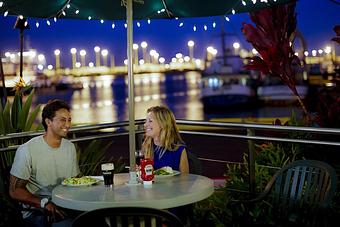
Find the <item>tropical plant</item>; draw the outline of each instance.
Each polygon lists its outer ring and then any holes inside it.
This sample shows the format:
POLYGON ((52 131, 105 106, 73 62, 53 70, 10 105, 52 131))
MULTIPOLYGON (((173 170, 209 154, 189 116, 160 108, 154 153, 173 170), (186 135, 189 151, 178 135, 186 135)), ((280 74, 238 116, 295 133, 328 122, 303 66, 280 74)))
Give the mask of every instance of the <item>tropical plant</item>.
POLYGON ((274 6, 270 8, 252 12, 250 13, 250 17, 256 26, 255 28, 252 24, 243 23, 242 31, 247 41, 250 42, 257 51, 260 56, 255 56, 250 58, 250 62, 245 67, 247 70, 257 70, 266 75, 278 77, 285 84, 289 87, 292 92, 297 98, 304 112, 308 116, 307 110, 296 88, 296 68, 301 65, 299 58, 295 55, 291 45, 293 36, 296 29, 296 23, 295 2, 274 6))
POLYGON ((336 37, 332 38, 332 41, 334 41, 338 43, 340 46, 340 25, 335 25, 333 29, 336 34, 336 37))
MULTIPOLYGON (((32 89, 30 93, 24 101, 22 101, 23 97, 23 92, 27 90, 23 89, 17 91, 14 97, 13 104, 8 99, 4 107, 0 104, 0 135, 5 135, 10 133, 14 133, 35 130, 39 129, 40 127, 34 124, 35 121, 40 111, 40 105, 38 105, 31 111, 32 100, 34 95, 34 89, 32 89)), ((0 168, 6 168, 12 164, 14 156, 14 152, 0 152, 0 168)), ((4 148, 14 144, 18 144, 16 140, 2 140, 0 143, 0 147, 4 148)))
MULTIPOLYGON (((194 210, 195 218, 202 221, 203 225, 197 226, 242 226, 254 223, 261 225, 269 224, 273 224, 273 220, 271 214, 271 205, 265 201, 259 202, 250 206, 243 202, 235 202, 235 200, 248 200, 249 180, 248 155, 246 152, 243 157, 243 162, 236 164, 227 164, 225 173, 226 179, 225 187, 217 189, 213 196, 203 201, 196 204, 194 210)), ((297 159, 304 158, 303 148, 298 144, 290 144, 279 142, 268 142, 261 144, 255 144, 255 189, 257 193, 262 192, 274 173, 278 169, 297 159)), ((306 119, 297 119, 293 111, 289 121, 282 124, 278 119, 272 123, 278 125, 297 126, 305 123, 306 119)), ((310 136, 308 134, 293 132, 288 135, 291 138, 305 138, 310 136)))
POLYGON ((84 176, 99 175, 100 173, 100 166, 104 161, 107 162, 114 162, 115 169, 114 169, 116 174, 124 170, 124 165, 122 157, 116 160, 112 157, 107 158, 106 152, 112 144, 112 142, 108 142, 104 146, 102 141, 98 140, 93 140, 82 150, 78 144, 76 144, 78 162, 81 174, 84 176))

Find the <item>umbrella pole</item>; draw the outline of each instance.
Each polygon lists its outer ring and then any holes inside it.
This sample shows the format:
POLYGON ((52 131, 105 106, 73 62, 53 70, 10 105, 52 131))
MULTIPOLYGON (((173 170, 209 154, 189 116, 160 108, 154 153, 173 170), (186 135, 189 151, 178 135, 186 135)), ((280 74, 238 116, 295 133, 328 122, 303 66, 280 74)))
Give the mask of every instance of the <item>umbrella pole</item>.
POLYGON ((130 176, 128 184, 138 184, 137 179, 135 163, 135 125, 135 121, 134 98, 134 86, 133 63, 133 58, 132 60, 133 52, 133 48, 132 50, 133 44, 133 0, 127 0, 126 10, 127 18, 127 46, 128 68, 128 104, 129 112, 128 110, 129 116, 129 146, 130 168, 129 172, 130 176))

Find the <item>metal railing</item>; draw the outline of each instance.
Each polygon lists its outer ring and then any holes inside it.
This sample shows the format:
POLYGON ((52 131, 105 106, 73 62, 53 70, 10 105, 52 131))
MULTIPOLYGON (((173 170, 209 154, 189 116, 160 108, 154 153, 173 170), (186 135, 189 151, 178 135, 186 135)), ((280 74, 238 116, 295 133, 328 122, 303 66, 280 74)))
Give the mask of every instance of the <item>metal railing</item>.
MULTIPOLYGON (((287 133, 307 133, 319 135, 329 135, 333 138, 336 137, 340 138, 340 129, 328 128, 304 127, 270 125, 239 123, 213 122, 185 120, 177 120, 179 127, 183 129, 179 132, 183 134, 213 137, 220 137, 246 140, 248 143, 248 152, 249 178, 250 192, 254 192, 255 188, 255 154, 254 141, 269 141, 319 145, 340 146, 340 142, 329 139, 303 139, 284 137, 280 136, 280 137, 261 135, 261 132, 283 132, 283 134, 287 133), (234 130, 239 130, 236 132, 230 132, 234 130)), ((128 121, 118 122, 93 125, 75 126, 70 129, 71 139, 72 142, 87 141, 98 139, 110 138, 118 136, 128 136, 128 121)), ((0 152, 6 152, 16 150, 20 144, 16 144, 5 147, 3 146, 4 142, 9 140, 13 141, 32 137, 43 134, 43 130, 38 132, 28 132, 8 134, 0 137, 0 152)), ((136 135, 144 133, 143 132, 142 126, 145 120, 141 119, 135 121, 136 131, 136 135)), ((204 160, 219 162, 225 162, 224 160, 220 160, 205 158, 201 158, 204 160)))

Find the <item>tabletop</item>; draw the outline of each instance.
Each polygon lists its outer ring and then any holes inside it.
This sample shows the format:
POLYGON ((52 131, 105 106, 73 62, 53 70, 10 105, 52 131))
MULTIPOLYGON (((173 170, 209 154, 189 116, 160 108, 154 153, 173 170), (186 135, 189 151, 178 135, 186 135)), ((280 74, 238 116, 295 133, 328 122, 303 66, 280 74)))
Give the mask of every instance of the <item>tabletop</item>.
POLYGON ((82 186, 76 187, 59 185, 52 191, 52 201, 57 205, 65 208, 83 211, 87 211, 101 208, 112 207, 126 207, 130 206, 141 207, 148 207, 160 209, 164 209, 186 205, 202 200, 210 196, 214 191, 214 185, 212 180, 204 176, 189 174, 161 178, 156 178, 153 184, 149 186, 146 186, 142 184, 134 185, 128 185, 129 173, 122 173, 114 176, 114 187, 105 187, 102 182, 89 186, 82 186))

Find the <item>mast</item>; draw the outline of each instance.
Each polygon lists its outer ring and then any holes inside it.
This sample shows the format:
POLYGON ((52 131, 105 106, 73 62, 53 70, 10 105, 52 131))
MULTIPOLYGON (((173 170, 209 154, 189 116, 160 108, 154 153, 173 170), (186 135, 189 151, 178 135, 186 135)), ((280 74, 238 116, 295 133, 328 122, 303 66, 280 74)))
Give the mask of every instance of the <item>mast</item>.
POLYGON ((223 65, 227 65, 227 58, 226 60, 227 53, 225 39, 225 37, 227 34, 224 29, 224 20, 222 15, 221 17, 221 21, 220 25, 221 31, 221 43, 223 63, 223 65))

